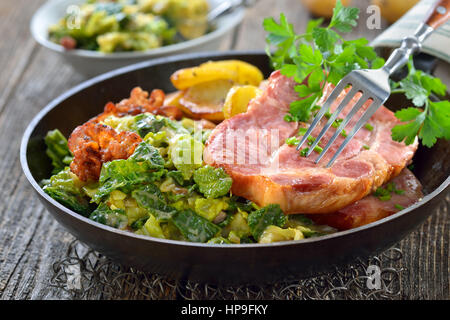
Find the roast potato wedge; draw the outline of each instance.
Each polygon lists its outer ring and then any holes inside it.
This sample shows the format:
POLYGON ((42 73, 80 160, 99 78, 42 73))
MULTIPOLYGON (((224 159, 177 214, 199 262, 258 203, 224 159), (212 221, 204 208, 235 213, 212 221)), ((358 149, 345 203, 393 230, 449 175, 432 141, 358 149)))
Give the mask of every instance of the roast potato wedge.
POLYGON ((180 91, 174 91, 176 92, 169 93, 165 95, 165 97, 163 105, 166 106, 179 106, 179 99, 183 96, 184 92, 180 91))
POLYGON ((254 98, 262 92, 262 90, 255 86, 249 85, 243 86, 235 86, 230 89, 226 97, 223 110, 224 118, 227 119, 232 117, 235 115, 246 112, 250 100, 254 98))
POLYGON ((205 119, 216 122, 224 120, 223 110, 224 102, 229 91, 235 84, 233 81, 220 79, 197 84, 183 91, 182 90, 182 95, 178 100, 178 105, 185 114, 194 119, 205 119))
POLYGON ((237 60, 224 60, 222 61, 210 61, 202 64, 196 67, 181 69, 175 72, 170 78, 174 86, 179 90, 184 90, 199 84, 216 80, 229 80, 241 85, 253 85, 258 86, 263 79, 263 75, 259 69, 248 63, 237 60))

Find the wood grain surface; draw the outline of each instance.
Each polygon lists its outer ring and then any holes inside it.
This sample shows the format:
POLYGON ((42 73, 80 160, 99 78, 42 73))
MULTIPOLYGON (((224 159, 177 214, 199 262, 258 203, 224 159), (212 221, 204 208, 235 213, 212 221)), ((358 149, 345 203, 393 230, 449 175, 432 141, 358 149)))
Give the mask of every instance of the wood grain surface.
MULTIPOLYGON (((60 299, 67 298, 67 294, 62 290, 52 287, 49 280, 53 273, 52 264, 64 258, 69 244, 74 238, 58 224, 42 206, 22 173, 19 161, 19 147, 22 134, 30 121, 49 101, 85 79, 64 62, 55 54, 39 46, 32 38, 29 31, 29 22, 33 13, 45 1, 41 0, 1 0, 0 5, 0 29, 2 33, 0 44, 0 200, 0 299, 60 299)), ((404 252, 401 267, 405 268, 402 278, 402 299, 449 299, 449 198, 420 228, 396 245, 404 252)), ((264 34, 261 27, 263 17, 270 15, 278 16, 279 12, 285 12, 289 20, 294 22, 298 31, 303 31, 310 16, 301 5, 299 0, 260 0, 254 8, 249 9, 237 39, 237 49, 264 49, 264 34)), ((372 40, 381 30, 367 30, 364 23, 360 23, 359 27, 346 37, 350 38, 363 36, 372 40)), ((368 1, 352 1, 362 9, 361 17, 364 18, 368 1)), ((448 66, 442 65, 440 75, 447 75, 445 82, 449 85, 448 66)), ((101 298, 100 293, 90 295, 91 299, 101 298)), ((170 294, 161 294, 160 298, 170 298, 170 294)), ((229 46, 230 40, 223 45, 223 50, 229 46)))

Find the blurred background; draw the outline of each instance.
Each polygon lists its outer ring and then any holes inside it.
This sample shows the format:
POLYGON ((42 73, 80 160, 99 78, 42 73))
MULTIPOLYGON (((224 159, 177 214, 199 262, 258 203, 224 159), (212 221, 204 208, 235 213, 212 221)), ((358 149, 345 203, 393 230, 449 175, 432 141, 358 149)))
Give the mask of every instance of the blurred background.
MULTIPOLYGON (((87 0, 54 0, 50 1, 38 0, 1 0, 0 5, 0 27, 3 32, 3 39, 0 43, 0 103, 7 99, 12 89, 16 86, 26 95, 36 95, 33 100, 42 107, 50 100, 72 86, 100 72, 96 68, 104 69, 103 63, 107 63, 108 71, 121 65, 153 58, 151 49, 149 56, 116 64, 111 57, 99 59, 89 60, 86 56, 99 53, 92 51, 84 54, 81 60, 83 68, 71 67, 69 59, 81 58, 59 45, 49 41, 47 31, 50 25, 62 18, 60 13, 52 13, 48 22, 48 14, 31 29, 41 28, 40 42, 46 42, 47 49, 39 45, 33 37, 37 38, 35 32, 30 32, 30 25, 33 15, 37 16, 38 9, 46 4, 53 8, 54 4, 63 3, 65 8, 67 3, 83 3, 87 0), (47 94, 42 94, 44 89, 47 94)), ((268 16, 278 18, 281 12, 285 13, 289 21, 293 23, 297 32, 301 33, 305 31, 308 20, 319 17, 330 17, 336 0, 232 0, 234 4, 244 2, 249 6, 241 10, 243 14, 240 20, 236 16, 240 10, 229 13, 230 20, 223 21, 224 28, 230 29, 229 23, 233 23, 233 28, 212 39, 208 39, 192 51, 219 50, 263 50, 265 46, 265 35, 262 25, 263 19, 268 16), (242 21, 235 26, 236 20, 242 21)), ((358 7, 360 11, 359 25, 351 32, 344 35, 347 39, 364 37, 372 41, 419 1, 415 0, 343 0, 344 4, 358 7), (374 16, 373 5, 380 9, 376 13, 375 27, 368 28, 367 19, 374 16)), ((440 62, 436 75, 444 78, 443 80, 448 83, 448 64, 440 62)), ((215 7, 228 0, 208 0, 210 4, 213 3, 215 7)), ((180 50, 161 54, 160 57, 183 52, 180 50)), ((130 4, 141 1, 159 2, 163 0, 131 0, 130 4)), ((120 52, 119 54, 142 54, 139 52, 120 52)), ((407 32, 413 32, 416 25, 412 24, 407 32)), ((425 3, 430 3, 434 0, 421 0, 425 3)), ((165 50, 178 45, 161 48, 165 50)), ((447 51, 447 46, 442 46, 442 50, 447 51)), ((180 2, 190 2, 185 0, 174 0, 180 2)), ((406 25, 411 25, 409 20, 406 25)), ((399 34, 398 41, 402 38, 399 34)), ((201 37, 192 41, 198 41, 201 37)), ((446 34, 450 34, 447 29, 446 34)))
MULTIPOLYGON (((49 280, 53 274, 52 264, 67 255, 67 248, 73 239, 44 209, 23 175, 19 162, 19 146, 24 130, 31 120, 46 104, 72 87, 89 78, 70 65, 64 58, 65 52, 58 43, 53 44, 53 49, 42 46, 34 39, 30 29, 30 22, 40 7, 46 4, 46 0, 0 0, 0 28, 2 32, 0 44, 0 138, 0 148, 2 155, 0 162, 0 255, 0 298, 56 298, 49 284, 49 280)), ((405 293, 411 299, 443 298, 448 300, 448 217, 443 210, 443 214, 431 216, 422 227, 398 244, 405 257, 401 266, 405 268, 403 276, 405 293)), ((314 17, 330 17, 335 0, 257 0, 248 2, 251 6, 245 10, 242 21, 236 28, 236 32, 229 32, 218 44, 218 50, 263 50, 265 46, 265 34, 262 27, 263 18, 270 16, 278 18, 281 12, 285 13, 289 21, 293 23, 297 32, 301 33, 305 31, 308 20, 314 17)), ((344 35, 347 39, 363 37, 373 41, 415 4, 418 0, 342 0, 345 4, 360 8, 360 23, 351 33, 344 35), (380 16, 376 28, 369 28, 365 22, 374 14, 372 4, 378 5, 380 16)), ((435 74, 448 85, 450 72, 447 63, 442 60, 437 65, 435 74)), ((401 37, 402 32, 412 32, 417 24, 407 22, 398 33, 395 28, 387 42, 401 37)), ((450 33, 448 23, 440 34, 447 42, 437 42, 442 53, 446 54, 450 46, 447 37, 450 33)), ((36 26, 45 32, 49 26, 43 23, 36 26)), ((53 15, 54 22, 61 17, 53 15)), ((90 65, 93 69, 99 61, 90 65)), ((231 13, 231 18, 236 17, 236 13, 231 13)), ((224 23, 224 28, 229 27, 229 23, 224 23)), ((423 0, 428 4, 433 0, 423 0)), ((62 0, 51 0, 56 3, 62 0)), ((205 45, 212 43, 206 40, 205 45)))
MULTIPOLYGON (((0 69, 4 70, 0 76, 0 85, 18 71, 14 61, 29 62, 32 58, 57 67, 59 73, 81 71, 84 75, 73 75, 79 81, 100 72, 94 69, 104 63, 108 63, 107 69, 160 56, 164 56, 189 51, 202 51, 235 49, 240 50, 262 50, 265 46, 264 32, 262 28, 262 22, 265 17, 270 16, 277 18, 281 12, 285 13, 289 21, 295 25, 296 31, 303 32, 309 19, 319 17, 330 18, 336 0, 217 0, 213 1, 199 0, 192 1, 180 0, 140 0, 128 1, 131 5, 145 3, 145 6, 160 10, 161 4, 173 1, 180 7, 187 6, 191 8, 175 11, 179 18, 187 15, 193 17, 191 21, 196 20, 203 24, 208 8, 203 7, 202 2, 210 2, 209 10, 216 9, 229 3, 235 6, 242 4, 247 6, 244 17, 235 17, 245 10, 237 9, 218 18, 219 24, 218 29, 230 29, 218 36, 211 37, 202 44, 190 49, 173 50, 153 50, 153 53, 138 59, 123 60, 118 63, 112 57, 117 54, 113 53, 106 59, 89 60, 86 56, 98 53, 94 51, 83 54, 82 63, 91 64, 91 69, 73 62, 78 54, 68 53, 60 44, 69 48, 74 45, 71 41, 55 32, 49 41, 48 33, 49 27, 63 17, 64 9, 73 3, 78 4, 97 1, 87 0, 77 1, 53 0, 48 2, 57 4, 48 7, 31 26, 33 36, 51 50, 41 50, 30 35, 30 21, 40 6, 44 4, 45 0, 2 0, 0 4, 0 25, 7 40, 0 45, 0 69), (62 62, 61 56, 70 63, 74 64, 76 70, 71 70, 62 62), (219 22, 225 16, 227 21, 219 22), (92 72, 83 72, 83 68, 92 72)), ((345 36, 348 38, 365 37, 371 41, 392 23, 393 23, 419 1, 416 0, 342 0, 343 4, 360 7, 360 23, 353 31, 345 36), (381 14, 381 18, 376 21, 378 27, 369 29, 364 22, 375 13, 369 7, 376 4, 380 10, 376 14, 381 14)), ((201 33, 197 35, 189 29, 191 38, 201 36, 193 40, 198 42, 202 40, 201 33)), ((133 52, 130 54, 141 54, 141 52, 133 52)), ((51 68, 47 68, 46 72, 51 72, 51 68)), ((70 7, 65 14, 70 13, 70 7)), ((63 23, 70 22, 70 18, 63 23)), ((112 0, 104 2, 115 2, 112 0)))

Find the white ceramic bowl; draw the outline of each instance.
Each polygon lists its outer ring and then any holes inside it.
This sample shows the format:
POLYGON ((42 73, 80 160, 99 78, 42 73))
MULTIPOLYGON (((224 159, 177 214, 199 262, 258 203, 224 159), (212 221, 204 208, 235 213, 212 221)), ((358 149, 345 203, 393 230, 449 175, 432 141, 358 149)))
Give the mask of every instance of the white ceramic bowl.
MULTIPOLYGON (((244 16, 244 9, 237 9, 231 13, 224 15, 217 19, 215 30, 201 37, 191 40, 179 43, 145 51, 133 52, 103 53, 95 51, 77 49, 73 50, 65 50, 61 45, 51 42, 48 38, 48 27, 53 24, 57 23, 66 13, 67 7, 71 5, 76 5, 85 2, 85 0, 52 0, 47 2, 37 10, 32 19, 30 26, 31 32, 36 41, 45 47, 59 54, 79 72, 87 76, 93 76, 121 67, 131 64, 155 58, 189 52, 212 51, 218 50, 223 39, 228 35, 234 31, 241 22, 244 16)), ((221 0, 209 0, 211 10, 220 4, 221 0)))

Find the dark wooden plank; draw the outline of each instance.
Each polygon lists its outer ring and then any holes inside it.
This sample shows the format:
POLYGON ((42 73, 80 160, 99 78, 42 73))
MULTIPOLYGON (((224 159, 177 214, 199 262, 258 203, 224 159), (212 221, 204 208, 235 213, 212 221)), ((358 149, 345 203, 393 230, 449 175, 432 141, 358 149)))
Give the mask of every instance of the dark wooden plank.
POLYGON ((449 258, 449 247, 450 239, 449 226, 450 222, 448 213, 450 206, 450 196, 447 196, 447 202, 442 204, 439 210, 430 217, 420 228, 398 244, 404 255, 402 262, 405 269, 403 281, 403 298, 414 299, 450 299, 449 283, 450 279, 449 258))
POLYGON ((7 100, 24 71, 29 64, 30 58, 37 46, 35 42, 32 38, 29 29, 29 20, 34 12, 45 0, 28 1, 26 0, 4 0, 0 2, 0 30, 3 30, 0 45, 1 58, 0 61, 0 70, 3 70, 0 74, 0 113, 4 107, 7 100))
POLYGON ((33 284, 38 283, 37 279, 48 273, 56 255, 63 256, 65 252, 68 236, 49 216, 33 193, 21 170, 19 162, 19 147, 22 134, 33 116, 53 98, 83 79, 68 66, 64 65, 57 57, 40 48, 32 58, 32 62, 21 77, 21 81, 15 86, 0 116, 0 147, 4 153, 0 161, 0 195, 2 199, 0 206, 0 268, 0 290, 2 298, 27 298, 45 295, 45 291, 32 294, 33 284))
MULTIPOLYGON (((70 297, 65 292, 50 286, 50 280, 53 274, 53 263, 64 258, 69 244, 74 238, 56 223, 39 202, 22 174, 18 157, 19 144, 23 131, 33 116, 50 100, 81 81, 83 77, 77 74, 58 57, 34 44, 28 32, 29 19, 37 6, 44 1, 8 0, 0 2, 0 28, 9 32, 4 34, 0 46, 0 129, 0 149, 2 153, 0 160, 0 250, 0 299, 58 299, 70 297)), ((402 266, 406 269, 402 278, 402 297, 417 299, 449 299, 449 235, 448 202, 421 227, 399 244, 403 252, 402 266)), ((249 10, 238 40, 238 49, 262 49, 264 45, 264 34, 261 27, 263 17, 270 15, 278 16, 283 10, 299 31, 303 31, 310 16, 301 6, 299 0, 274 1, 270 0, 260 0, 256 7, 249 10)), ((380 30, 367 31, 361 26, 348 37, 363 36, 372 39, 380 30)), ((176 293, 172 290, 157 292, 159 298, 176 298, 176 293)), ((100 288, 90 294, 89 299, 103 298, 100 288)), ((126 298, 142 298, 139 292, 130 292, 126 293, 126 298)), ((357 5, 363 8, 369 1, 359 1, 357 5)), ((126 279, 122 279, 121 285, 127 286, 126 279)))
MULTIPOLYGON (((286 0, 282 1, 264 0, 259 0, 254 7, 247 10, 246 16, 242 24, 241 31, 238 40, 237 49, 248 50, 263 50, 265 47, 265 32, 262 27, 263 19, 268 16, 272 16, 278 21, 280 13, 284 13, 289 21, 294 25, 295 31, 301 33, 305 32, 308 21, 316 17, 311 16, 308 10, 302 5, 300 0, 286 0)), ((345 35, 345 38, 352 39, 362 37, 366 37, 369 41, 373 39, 387 26, 386 22, 382 21, 379 29, 375 29, 369 30, 366 26, 366 22, 368 17, 367 8, 367 4, 371 1, 354 1, 351 5, 360 8, 360 17, 358 25, 350 33, 345 35)))

